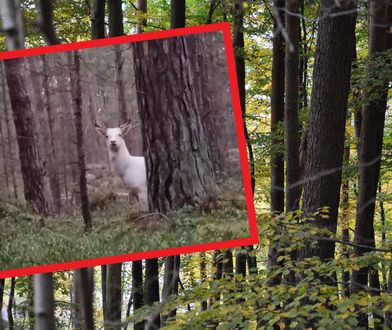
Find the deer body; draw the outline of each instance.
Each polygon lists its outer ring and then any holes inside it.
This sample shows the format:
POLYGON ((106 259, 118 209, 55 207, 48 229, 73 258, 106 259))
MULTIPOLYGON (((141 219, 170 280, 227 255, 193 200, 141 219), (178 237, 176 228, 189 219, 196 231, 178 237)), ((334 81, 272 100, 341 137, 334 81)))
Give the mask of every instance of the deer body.
POLYGON ((138 204, 143 206, 143 209, 146 209, 148 204, 148 195, 146 178, 145 157, 131 156, 127 148, 123 137, 126 135, 130 128, 130 122, 127 123, 116 128, 107 128, 100 125, 96 124, 96 129, 98 133, 105 136, 111 166, 119 177, 120 177, 124 185, 131 195, 137 198, 138 204))

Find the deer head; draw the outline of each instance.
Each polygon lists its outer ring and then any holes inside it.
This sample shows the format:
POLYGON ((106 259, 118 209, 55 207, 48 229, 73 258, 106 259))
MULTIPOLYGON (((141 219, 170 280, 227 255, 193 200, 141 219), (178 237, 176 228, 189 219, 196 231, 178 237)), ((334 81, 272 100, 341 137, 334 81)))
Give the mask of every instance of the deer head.
POLYGON ((106 124, 102 125, 95 122, 95 128, 98 133, 106 138, 106 142, 107 146, 110 151, 115 152, 125 147, 126 148, 124 137, 129 133, 131 126, 131 122, 130 120, 116 128, 108 128, 106 124))

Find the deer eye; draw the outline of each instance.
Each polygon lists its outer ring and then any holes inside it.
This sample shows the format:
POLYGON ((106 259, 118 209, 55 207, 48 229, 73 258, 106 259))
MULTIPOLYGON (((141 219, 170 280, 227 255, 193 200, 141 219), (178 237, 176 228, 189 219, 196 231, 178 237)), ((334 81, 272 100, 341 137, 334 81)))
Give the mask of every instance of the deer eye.
POLYGON ((108 138, 108 135, 106 135, 106 138, 108 138))
POLYGON ((122 137, 122 134, 119 134, 119 137, 122 137))

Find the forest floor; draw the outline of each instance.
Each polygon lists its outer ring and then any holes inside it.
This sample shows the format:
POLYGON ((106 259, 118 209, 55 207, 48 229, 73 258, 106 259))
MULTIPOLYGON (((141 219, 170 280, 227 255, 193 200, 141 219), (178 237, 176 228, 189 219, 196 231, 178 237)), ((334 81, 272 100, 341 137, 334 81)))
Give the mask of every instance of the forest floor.
POLYGON ((11 205, 0 201, 0 270, 4 270, 93 258, 175 247, 250 237, 246 206, 243 198, 224 201, 196 208, 189 207, 163 215, 131 214, 129 203, 116 201, 105 205, 92 213, 93 229, 86 234, 81 216, 43 218, 29 211, 24 207, 11 205))

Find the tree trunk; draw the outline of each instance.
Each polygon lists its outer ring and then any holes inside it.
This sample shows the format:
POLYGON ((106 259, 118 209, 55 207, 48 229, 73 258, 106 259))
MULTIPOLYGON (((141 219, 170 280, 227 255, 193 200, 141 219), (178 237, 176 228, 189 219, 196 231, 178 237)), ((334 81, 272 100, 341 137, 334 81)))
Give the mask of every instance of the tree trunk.
POLYGON ((109 37, 121 36, 124 35, 123 17, 122 6, 122 0, 107 0, 108 11, 109 33, 109 37))
POLYGON ((75 288, 78 292, 80 300, 80 308, 83 319, 83 329, 88 330, 94 330, 94 325, 93 302, 93 268, 83 268, 75 270, 75 288))
POLYGON ((170 24, 170 28, 173 29, 178 28, 185 27, 186 7, 186 0, 171 0, 171 7, 170 24))
MULTIPOLYGON (((145 301, 146 305, 152 306, 155 303, 159 302, 159 277, 158 258, 148 259, 147 258, 145 266, 145 283, 144 283, 145 301)), ((160 317, 159 312, 153 311, 150 319, 146 320, 146 325, 145 329, 147 330, 160 329, 160 317)))
POLYGON ((15 277, 13 277, 11 278, 10 289, 9 298, 7 308, 8 322, 9 330, 13 330, 14 328, 13 310, 14 306, 15 296, 15 289, 16 281, 15 277))
POLYGON ((93 0, 92 5, 92 9, 91 30, 91 37, 92 39, 96 39, 105 38, 105 0, 93 0))
POLYGON ((107 265, 106 294, 106 322, 105 329, 110 330, 121 330, 121 311, 122 301, 121 278, 121 274, 122 264, 121 263, 117 264, 107 265))
POLYGON ((57 37, 54 26, 53 21, 53 0, 40 0, 39 3, 40 16, 39 25, 40 29, 47 44, 51 45, 60 44, 61 40, 57 37))
POLYGON ((297 210, 299 207, 299 202, 301 193, 299 181, 300 181, 299 160, 299 128, 298 119, 299 75, 299 50, 300 28, 300 19, 296 15, 299 11, 299 0, 287 0, 286 5, 286 24, 287 36, 290 42, 286 42, 285 67, 285 121, 285 134, 284 138, 285 142, 286 164, 286 212, 297 210))
MULTIPOLYGON (((206 283, 207 281, 207 271, 206 266, 207 268, 206 260, 206 256, 205 252, 200 252, 199 255, 200 259, 200 263, 199 266, 201 283, 206 283)), ((207 310, 208 306, 207 301, 201 301, 201 310, 203 311, 207 310)))
POLYGON ((15 50, 24 48, 25 37, 24 32, 24 25, 23 18, 19 2, 19 0, 2 0, 0 3, 0 12, 2 20, 2 33, 5 35, 7 47, 8 50, 15 50))
MULTIPOLYGON (((283 142, 282 138, 278 133, 282 126, 284 121, 284 99, 285 77, 285 51, 284 40, 282 32, 284 21, 284 13, 283 9, 285 5, 285 0, 274 0, 273 4, 274 8, 274 27, 272 45, 272 79, 271 102, 271 155, 270 166, 271 188, 270 194, 271 198, 271 212, 278 214, 284 212, 284 158, 283 154, 280 150, 283 142)), ((278 252, 276 247, 270 245, 268 253, 268 267, 271 268, 277 264, 278 252)), ((281 276, 275 276, 270 279, 270 285, 276 285, 281 283, 281 276)))
POLYGON ((121 122, 124 123, 129 119, 127 108, 127 104, 125 96, 125 89, 122 69, 124 61, 125 60, 122 55, 122 48, 121 50, 122 45, 113 45, 115 56, 115 70, 117 90, 117 95, 119 106, 121 122))
POLYGON ((107 265, 102 265, 101 268, 101 284, 102 304, 102 308, 104 324, 108 323, 107 322, 106 318, 107 314, 106 309, 107 311, 107 300, 106 296, 107 280, 107 265))
POLYGON ((141 15, 143 12, 143 17, 139 19, 138 18, 137 33, 141 33, 143 32, 145 27, 147 27, 147 18, 145 14, 147 14, 147 0, 136 0, 136 6, 138 10, 139 11, 140 11, 139 15, 141 15))
POLYGON ((34 275, 34 303, 35 325, 35 329, 38 330, 44 329, 46 330, 55 329, 54 308, 54 298, 53 279, 53 275, 49 273, 34 275))
POLYGON ((70 68, 70 81, 72 93, 73 111, 74 118, 73 118, 76 131, 76 135, 77 155, 79 171, 79 183, 81 206, 83 219, 86 232, 92 229, 92 221, 89 206, 89 201, 87 188, 86 171, 84 147, 84 136, 82 124, 83 113, 82 106, 82 92, 81 87, 80 64, 80 56, 77 50, 73 52, 73 64, 71 58, 71 53, 68 54, 68 61, 70 68))
MULTIPOLYGON (((380 87, 369 86, 372 90, 368 90, 366 96, 367 100, 362 110, 362 121, 359 142, 359 169, 358 192, 356 222, 354 236, 354 242, 362 247, 356 246, 354 250, 357 257, 371 251, 371 247, 375 247, 374 226, 374 217, 377 188, 380 172, 383 135, 388 96, 388 88, 389 78, 380 77, 381 81, 380 87)), ((371 1, 369 6, 370 16, 370 22, 369 45, 368 55, 370 59, 375 58, 392 46, 388 41, 389 37, 387 28, 392 22, 392 18, 390 14, 391 6, 387 0, 380 1, 371 1)), ((368 285, 369 267, 362 267, 361 269, 352 271, 352 291, 359 291, 368 285)), ((368 322, 367 315, 363 314, 358 318, 360 327, 368 327, 368 322)), ((377 278, 373 278, 374 285, 379 286, 378 275, 377 278)))
POLYGON ((228 278, 232 277, 234 273, 233 264, 233 255, 231 250, 229 249, 228 248, 225 252, 222 268, 222 276, 228 277, 228 278))
MULTIPOLYGON (((4 294, 5 283, 5 279, 0 279, 0 315, 4 315, 2 313, 3 304, 4 294)), ((0 317, 0 330, 4 330, 3 317, 0 317)))
POLYGON ((50 214, 51 206, 51 194, 48 177, 43 165, 39 143, 37 126, 36 121, 29 96, 26 81, 23 72, 23 59, 19 58, 11 60, 5 61, 5 71, 16 131, 19 148, 19 155, 24 186, 24 192, 26 201, 34 207, 41 214, 45 216, 50 214))
MULTIPOLYGON (((143 265, 141 260, 139 261, 133 261, 132 264, 132 292, 133 310, 136 311, 142 307, 143 307, 144 303, 143 302, 143 265)), ((139 322, 141 323, 134 324, 134 330, 143 330, 144 328, 144 322, 139 322)))
POLYGON ((147 179, 149 190, 149 202, 151 210, 161 212, 180 208, 186 205, 194 205, 202 202, 215 194, 216 188, 212 163, 208 155, 208 147, 205 143, 205 136, 201 123, 195 92, 192 88, 192 81, 186 58, 184 57, 185 49, 189 49, 190 45, 185 46, 186 36, 134 44, 136 83, 136 87, 138 91, 138 101, 144 133, 144 142, 147 170, 147 179), (166 95, 165 99, 159 96, 166 95))
MULTIPOLYGON (((0 141, 2 153, 3 173, 5 181, 5 185, 7 190, 7 194, 10 199, 11 195, 10 184, 9 170, 8 166, 12 164, 8 164, 9 161, 11 163, 11 160, 7 158, 6 145, 6 141, 8 140, 8 136, 6 139, 6 135, 4 130, 3 132, 3 121, 0 116, 0 131, 1 143, 0 141)), ((4 86, 3 84, 3 92, 2 96, 3 100, 3 108, 7 107, 4 90, 4 86)), ((4 84, 4 79, 2 82, 4 84)))
MULTIPOLYGON (((334 0, 322 0, 320 7, 320 23, 316 48, 310 120, 308 130, 307 153, 303 199, 303 213, 304 217, 310 216, 323 207, 328 207, 329 211, 327 219, 317 215, 314 223, 317 227, 324 228, 336 233, 341 181, 346 115, 351 72, 351 66, 354 43, 355 24, 356 20, 355 1, 344 7, 336 6, 334 0), (344 11, 345 15, 339 15, 344 11)), ((308 246, 301 251, 300 259, 317 255, 322 261, 334 259, 334 241, 318 241, 314 248, 308 246)), ((334 279, 326 278, 326 282, 334 281, 334 279)))

